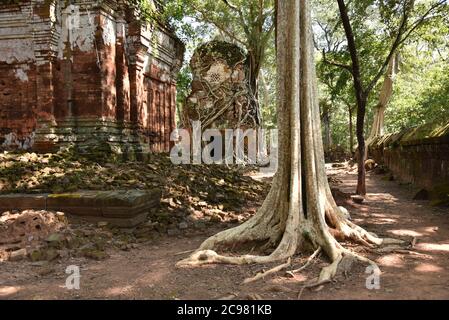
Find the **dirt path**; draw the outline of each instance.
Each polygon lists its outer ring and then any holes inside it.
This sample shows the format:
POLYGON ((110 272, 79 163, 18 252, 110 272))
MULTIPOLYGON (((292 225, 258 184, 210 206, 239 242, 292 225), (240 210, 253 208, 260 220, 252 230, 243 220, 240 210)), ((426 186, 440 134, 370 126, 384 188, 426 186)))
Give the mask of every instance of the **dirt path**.
MULTIPOLYGON (((110 258, 105 261, 94 261, 83 258, 72 258, 46 265, 34 265, 30 262, 7 262, 0 264, 0 299, 209 299, 215 299, 233 295, 240 299, 296 299, 302 282, 316 277, 321 267, 328 263, 323 259, 318 259, 308 268, 294 278, 281 273, 248 285, 240 285, 243 279, 261 270, 263 266, 242 266, 214 265, 191 269, 175 269, 174 264, 187 253, 182 252, 195 249, 207 235, 203 236, 187 237, 165 237, 152 244, 140 244, 130 251, 110 250, 110 258), (68 265, 78 265, 81 271, 80 290, 69 290, 65 288, 65 270, 68 265)), ((369 175, 367 185, 370 193, 364 205, 355 205, 348 208, 354 221, 367 229, 380 235, 405 239, 418 238, 414 254, 390 253, 381 255, 366 251, 359 247, 353 248, 377 261, 382 271, 379 290, 368 290, 365 286, 366 281, 365 266, 359 264, 353 268, 347 278, 337 278, 336 282, 324 286, 320 291, 305 289, 300 299, 449 299, 449 208, 433 208, 420 201, 412 201, 413 190, 394 181, 384 181, 381 176, 369 175)), ((351 192, 355 189, 356 175, 352 172, 348 173, 341 169, 331 169, 329 173, 337 175, 341 182, 339 187, 342 191, 351 192)), ((295 267, 300 266, 307 257, 298 255, 293 262, 295 267)), ((217 230, 208 230, 207 234, 212 234, 217 230)))

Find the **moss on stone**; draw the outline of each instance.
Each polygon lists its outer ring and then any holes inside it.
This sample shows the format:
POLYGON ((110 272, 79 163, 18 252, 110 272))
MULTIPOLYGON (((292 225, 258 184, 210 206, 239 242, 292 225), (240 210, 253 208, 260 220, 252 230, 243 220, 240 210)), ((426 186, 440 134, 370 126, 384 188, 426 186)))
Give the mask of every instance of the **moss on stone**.
POLYGON ((67 198, 78 199, 82 197, 82 195, 78 193, 54 193, 47 196, 50 198, 67 198))
POLYGON ((431 205, 436 206, 449 206, 449 183, 445 184, 442 184, 435 187, 433 189, 431 193, 431 205))
POLYGON ((211 56, 214 58, 221 58, 225 60, 229 66, 234 66, 241 62, 245 59, 246 55, 244 51, 238 46, 234 44, 224 41, 214 40, 201 45, 196 49, 201 58, 208 57, 206 56, 211 56))
POLYGON ((449 136, 449 122, 443 124, 433 123, 428 123, 412 129, 402 137, 401 142, 406 142, 415 141, 432 138, 436 138, 445 136, 449 136))
POLYGON ((375 138, 371 143, 369 147, 375 149, 384 147, 393 148, 399 147, 403 144, 409 144, 412 142, 422 142, 428 139, 430 140, 443 138, 449 140, 449 120, 443 123, 439 122, 425 124, 417 127, 404 129, 399 132, 386 134, 380 137, 375 138))

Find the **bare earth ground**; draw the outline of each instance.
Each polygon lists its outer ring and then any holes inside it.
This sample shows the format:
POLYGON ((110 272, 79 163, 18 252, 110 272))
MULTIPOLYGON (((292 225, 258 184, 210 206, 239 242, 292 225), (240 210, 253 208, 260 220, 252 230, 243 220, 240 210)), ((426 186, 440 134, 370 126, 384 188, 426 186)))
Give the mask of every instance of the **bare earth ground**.
MULTIPOLYGON (((244 279, 272 266, 253 265, 249 266, 213 265, 196 268, 177 269, 174 264, 189 253, 182 253, 194 249, 207 237, 218 230, 209 230, 203 235, 170 237, 166 236, 150 243, 140 244, 130 251, 109 249, 110 258, 104 261, 95 261, 84 258, 72 258, 43 265, 37 265, 30 262, 5 262, 0 264, 0 299, 216 299, 225 297, 239 299, 296 299, 303 283, 317 276, 321 267, 329 263, 322 257, 316 260, 305 270, 293 278, 283 271, 253 283, 242 285, 244 279), (81 270, 80 290, 69 290, 65 288, 66 270, 67 265, 79 265, 81 270)), ((414 190, 395 181, 387 181, 378 175, 370 174, 367 180, 369 195, 363 205, 350 205, 348 209, 354 221, 367 229, 380 235, 410 240, 416 236, 417 242, 411 253, 390 253, 380 254, 352 245, 353 249, 377 262, 382 271, 379 290, 367 290, 366 285, 365 265, 357 264, 346 277, 338 277, 335 282, 316 289, 305 289, 300 299, 449 299, 449 208, 432 208, 424 201, 412 201, 414 190)), ((344 169, 330 169, 330 173, 342 181, 337 187, 349 193, 355 189, 356 177, 355 172, 344 169)), ((292 268, 300 267, 308 257, 304 255, 295 257, 292 268)))

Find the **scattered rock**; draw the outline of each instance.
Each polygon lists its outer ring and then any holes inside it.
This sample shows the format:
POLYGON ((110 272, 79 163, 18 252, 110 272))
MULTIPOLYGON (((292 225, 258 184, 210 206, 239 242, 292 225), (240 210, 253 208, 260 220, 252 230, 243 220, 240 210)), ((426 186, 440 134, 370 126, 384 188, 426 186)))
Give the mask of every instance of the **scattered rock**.
POLYGON ((177 229, 168 229, 167 232, 168 235, 171 236, 176 236, 180 234, 179 230, 177 229))
POLYGON ((376 163, 373 159, 369 159, 365 161, 365 169, 368 171, 370 171, 376 168, 377 164, 376 163))
POLYGON ((119 248, 123 251, 128 251, 134 248, 135 248, 134 244, 124 244, 119 248))
POLYGON ((207 227, 205 223, 200 221, 196 221, 194 224, 194 226, 196 229, 200 229, 201 230, 206 228, 207 227))
POLYGON ((23 259, 27 257, 27 250, 25 249, 20 249, 15 251, 14 251, 10 253, 9 261, 18 261, 23 259))
POLYGON ((431 194, 431 205, 434 206, 449 206, 449 183, 445 183, 445 184, 438 185, 433 188, 431 194))
POLYGON ((61 212, 56 212, 55 214, 57 218, 60 222, 62 222, 66 224, 67 223, 67 219, 66 218, 65 213, 61 212))
POLYGON ((56 233, 66 228, 67 227, 66 223, 62 223, 57 217, 58 216, 55 212, 43 210, 24 210, 19 212, 5 212, 1 217, 2 227, 0 230, 0 243, 5 244, 20 243, 22 247, 31 245, 47 238, 49 234, 56 233))
POLYGON ((222 222, 222 220, 220 216, 214 215, 212 216, 211 216, 209 220, 210 222, 214 222, 217 223, 222 222))
POLYGON ((43 251, 38 249, 36 249, 31 252, 29 256, 31 261, 35 262, 45 260, 45 255, 43 251))
POLYGON ((360 204, 364 202, 365 198, 363 196, 357 195, 352 195, 351 198, 352 199, 354 203, 360 204))
POLYGON ((178 224, 178 228, 182 230, 186 229, 188 228, 188 224, 186 222, 182 222, 178 224))
POLYGON ((62 235, 57 233, 54 233, 50 235, 46 240, 48 243, 50 247, 58 248, 62 247, 63 241, 64 239, 62 235))
POLYGON ((93 259, 96 260, 104 260, 108 258, 110 256, 105 252, 100 250, 92 249, 87 249, 82 251, 83 255, 87 258, 93 259))
POLYGON ((430 193, 429 191, 425 189, 422 189, 418 191, 413 198, 413 200, 430 200, 430 193))
POLYGON ((105 249, 111 247, 121 248, 137 242, 144 242, 167 234, 174 236, 191 232, 195 234, 205 231, 210 224, 209 221, 228 222, 233 219, 237 223, 244 221, 254 213, 249 210, 240 214, 239 210, 249 202, 254 207, 263 200, 269 189, 269 181, 256 181, 245 175, 256 168, 249 165, 244 167, 213 167, 205 165, 174 167, 167 155, 155 154, 149 155, 148 164, 130 161, 122 162, 113 162, 109 159, 91 159, 71 148, 57 153, 44 155, 23 152, 0 154, 0 193, 50 193, 54 191, 65 192, 69 190, 91 190, 146 189, 161 188, 164 196, 159 207, 152 208, 149 212, 150 221, 132 229, 121 229, 112 226, 102 219, 98 222, 87 222, 81 219, 74 220, 63 212, 40 210, 32 210, 0 212, 0 262, 10 258, 10 252, 26 248, 27 253, 26 257, 33 262, 50 261, 59 258, 86 256, 96 259, 102 259, 106 256, 105 249), (10 164, 14 164, 14 170, 9 170, 10 164), (115 243, 122 240, 120 246, 115 243), (68 216, 71 220, 69 227, 68 216))
POLYGON ((48 262, 46 261, 38 261, 30 263, 31 265, 36 267, 40 267, 48 265, 48 262))
POLYGON ((59 252, 56 250, 52 248, 50 248, 45 251, 45 259, 48 261, 52 261, 59 257, 59 252))
POLYGON ((55 271, 54 267, 48 266, 45 266, 41 267, 41 268, 37 270, 37 274, 40 276, 45 276, 50 274, 54 272, 55 272, 55 271))

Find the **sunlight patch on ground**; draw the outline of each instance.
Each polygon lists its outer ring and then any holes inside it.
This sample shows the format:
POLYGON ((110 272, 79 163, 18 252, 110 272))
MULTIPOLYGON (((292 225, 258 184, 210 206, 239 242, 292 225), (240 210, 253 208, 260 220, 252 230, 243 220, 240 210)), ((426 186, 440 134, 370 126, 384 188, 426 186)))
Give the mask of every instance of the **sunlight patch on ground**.
POLYGON ((371 211, 370 210, 369 218, 371 218, 374 220, 380 220, 393 222, 397 222, 398 219, 400 219, 400 217, 396 215, 386 215, 382 213, 374 213, 371 211))
POLYGON ((7 297, 17 293, 21 288, 20 287, 8 286, 3 286, 1 287, 0 288, 0 298, 7 298, 7 297))
POLYGON ((416 271, 421 272, 440 272, 444 270, 444 269, 438 266, 431 264, 421 264, 416 267, 415 268, 416 271))
POLYGON ((424 228, 424 231, 430 233, 436 233, 434 232, 438 231, 439 227, 435 226, 432 226, 424 228))
POLYGON ((133 286, 129 285, 127 285, 125 286, 120 287, 116 287, 110 288, 105 290, 105 295, 108 296, 119 296, 127 293, 128 292, 133 290, 133 286))
POLYGON ((415 231, 414 230, 402 229, 399 229, 395 230, 389 230, 389 232, 395 235, 400 236, 407 236, 416 237, 423 236, 423 234, 415 231))
POLYGON ((370 193, 367 195, 367 199, 373 201, 373 200, 378 201, 382 201, 395 202, 400 200, 389 193, 370 193))
POLYGON ((388 224, 395 224, 397 223, 397 219, 385 218, 376 218, 378 219, 373 219, 368 222, 371 224, 385 225, 388 224))
POLYGON ((264 172, 258 171, 256 172, 252 172, 249 174, 245 174, 243 175, 248 176, 252 178, 257 181, 264 181, 264 179, 269 179, 273 178, 274 174, 273 172, 264 172))
POLYGON ((449 244, 445 244, 427 243, 418 243, 416 246, 417 249, 425 251, 438 251, 449 252, 449 244))
POLYGON ((377 261, 381 266, 394 267, 403 267, 404 265, 404 263, 400 256, 396 254, 390 254, 388 255, 387 255, 380 257, 377 261))

